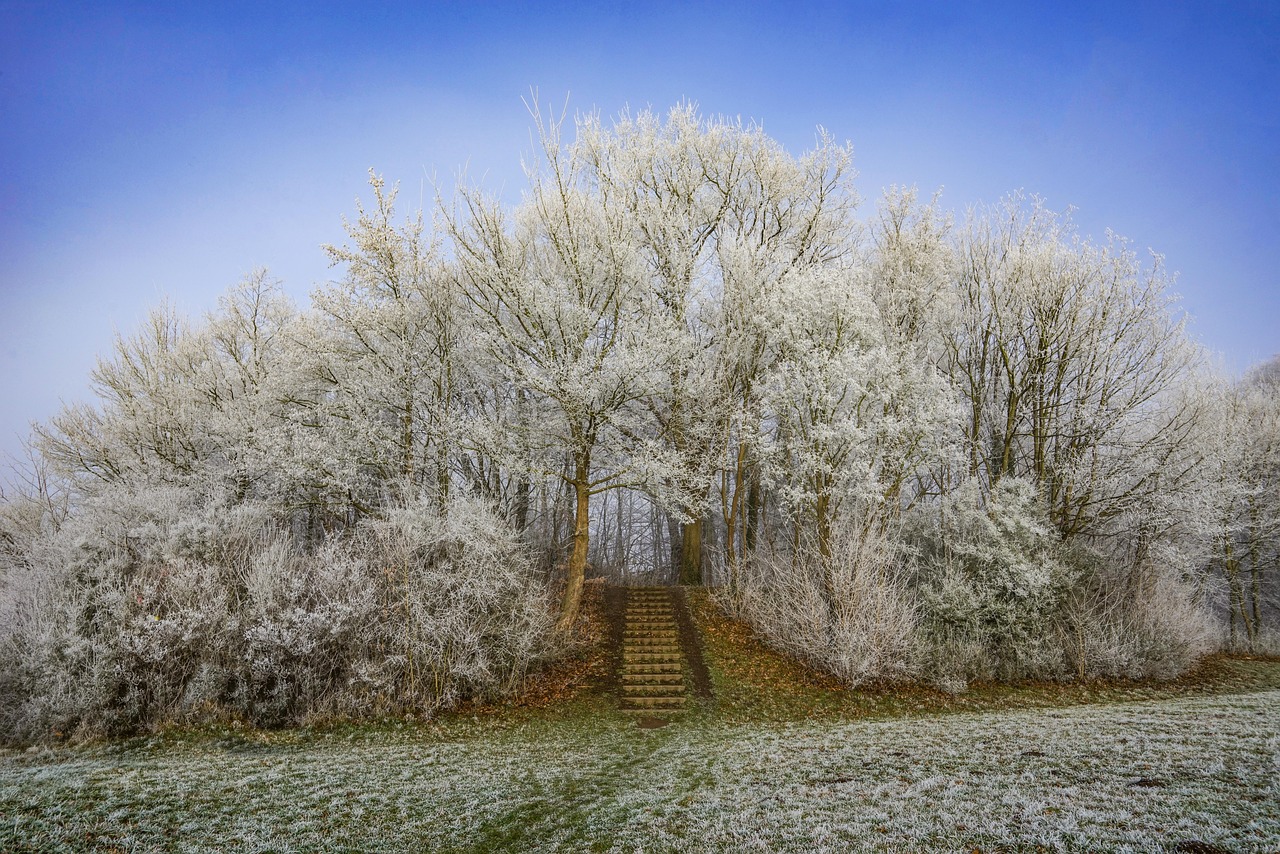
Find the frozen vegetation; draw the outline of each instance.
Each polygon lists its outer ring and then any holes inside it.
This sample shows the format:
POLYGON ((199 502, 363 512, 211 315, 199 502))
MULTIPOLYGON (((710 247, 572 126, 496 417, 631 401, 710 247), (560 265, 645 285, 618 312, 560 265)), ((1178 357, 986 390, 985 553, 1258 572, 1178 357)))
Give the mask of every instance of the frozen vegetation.
POLYGON ((1280 560, 1280 360, 1227 379, 1188 332, 1161 256, 1144 256, 1117 235, 1080 236, 1067 216, 1019 194, 958 217, 911 188, 890 188, 864 209, 850 147, 819 131, 812 150, 793 155, 754 124, 702 116, 687 103, 668 112, 549 118, 533 107, 534 145, 521 202, 508 206, 470 185, 438 198, 431 213, 398 211, 396 190, 375 173, 340 246, 324 246, 336 272, 297 307, 265 270, 250 274, 201 319, 159 307, 92 370, 97 402, 71 405, 34 431, 31 461, 0 498, 0 742, 22 745, 145 733, 167 724, 238 720, 260 726, 296 725, 334 717, 427 716, 465 701, 507 695, 527 673, 581 644, 580 605, 588 570, 626 580, 641 575, 717 587, 717 602, 786 652, 854 687, 877 679, 922 682, 959 694, 973 681, 1173 677, 1219 645, 1256 653, 1274 649, 1280 560))
POLYGON ((615 712, 565 710, 567 716, 472 722, 466 718, 435 726, 286 734, 269 740, 228 731, 218 740, 132 742, 101 747, 0 753, 0 849, 21 851, 114 850, 326 851, 351 850, 843 851, 848 850, 929 851, 1010 850, 1089 851, 1217 850, 1262 852, 1280 849, 1280 692, 1039 710, 949 714, 878 721, 711 726, 694 718, 645 731, 615 712))

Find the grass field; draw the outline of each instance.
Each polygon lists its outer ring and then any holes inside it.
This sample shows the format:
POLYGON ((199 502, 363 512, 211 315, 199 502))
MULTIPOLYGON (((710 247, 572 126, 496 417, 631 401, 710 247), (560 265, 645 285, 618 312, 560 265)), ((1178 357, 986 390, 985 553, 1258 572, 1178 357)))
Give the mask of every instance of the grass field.
POLYGON ((718 697, 657 728, 641 728, 596 686, 590 667, 562 669, 533 705, 469 709, 433 721, 257 732, 226 726, 170 731, 126 742, 0 752, 0 850, 202 851, 859 850, 1280 851, 1280 662, 1218 660, 1186 680, 1161 686, 1131 685, 977 687, 961 697, 888 688, 851 694, 759 646, 741 627, 718 618, 698 599, 694 600, 718 697))

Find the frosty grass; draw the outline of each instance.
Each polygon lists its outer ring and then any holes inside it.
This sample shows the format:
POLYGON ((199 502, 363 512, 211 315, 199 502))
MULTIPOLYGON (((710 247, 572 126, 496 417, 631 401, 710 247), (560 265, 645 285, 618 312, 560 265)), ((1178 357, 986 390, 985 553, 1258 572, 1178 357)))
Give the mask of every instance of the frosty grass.
POLYGON ((360 730, 284 744, 231 739, 119 744, 54 752, 0 751, 0 850, 340 851, 345 850, 557 850, 656 851, 993 850, 1161 851, 1203 842, 1232 851, 1280 851, 1280 690, 1261 693, 1045 710, 959 714, 877 721, 726 726, 690 720, 647 731, 620 715, 609 713, 504 725, 478 721, 437 728, 360 730))

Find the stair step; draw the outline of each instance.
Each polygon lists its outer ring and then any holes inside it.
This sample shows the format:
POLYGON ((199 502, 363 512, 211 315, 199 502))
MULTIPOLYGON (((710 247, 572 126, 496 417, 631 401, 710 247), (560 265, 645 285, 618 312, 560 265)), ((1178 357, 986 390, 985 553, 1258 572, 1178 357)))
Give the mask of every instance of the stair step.
POLYGON ((621 698, 620 703, 643 704, 657 701, 661 704, 665 700, 667 703, 674 702, 683 704, 686 698, 682 693, 671 693, 669 694, 643 694, 625 695, 621 698))
POLYGON ((683 669, 678 659, 667 662, 624 662, 622 671, 624 676, 635 674, 680 674, 683 669))
POLYGON ((636 685, 622 685, 622 699, 630 699, 648 697, 684 697, 686 687, 682 684, 636 685))
POLYGON ((623 695, 634 696, 652 695, 657 696, 666 696, 684 693, 685 689, 684 680, 680 679, 679 681, 655 682, 627 682, 622 685, 623 695))
POLYGON ((681 656, 677 653, 660 652, 624 651, 624 666, 634 664, 650 665, 661 664, 673 664, 682 668, 681 656))
POLYGON ((659 686, 677 685, 684 686, 683 674, 678 673, 661 673, 627 674, 623 676, 622 683, 624 687, 633 686, 637 687, 654 685, 659 686))
POLYGON ((685 704, 685 697, 648 697, 644 698, 636 697, 624 698, 620 704, 623 711, 645 711, 658 709, 675 710, 683 709, 685 704))
POLYGON ((676 668, 656 671, 645 671, 627 670, 622 673, 622 680, 629 683, 649 681, 658 682, 683 682, 683 670, 678 668, 677 664, 676 668))
POLYGON ((624 614, 622 661, 620 672, 620 706, 623 710, 636 712, 679 711, 685 707, 685 685, 683 657, 679 641, 679 626, 674 612, 675 603, 669 589, 662 587, 628 589, 624 614))

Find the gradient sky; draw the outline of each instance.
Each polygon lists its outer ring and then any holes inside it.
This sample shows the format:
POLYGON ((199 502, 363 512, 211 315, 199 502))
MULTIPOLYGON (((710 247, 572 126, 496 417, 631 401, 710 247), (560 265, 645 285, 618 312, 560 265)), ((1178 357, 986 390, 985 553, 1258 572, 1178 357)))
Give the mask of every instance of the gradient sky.
POLYGON ((17 453, 32 420, 46 420, 63 402, 89 399, 88 374, 117 331, 128 332, 163 298, 194 317, 215 307, 218 295, 254 267, 267 266, 302 304, 314 285, 332 276, 319 245, 342 240, 341 220, 366 193, 369 167, 400 183, 402 201, 431 203, 433 177, 448 188, 459 171, 514 200, 522 187, 518 159, 530 151, 529 119, 521 100, 536 86, 543 101, 613 115, 626 106, 662 109, 689 98, 706 112, 758 120, 794 154, 812 145, 818 124, 853 143, 867 213, 885 185, 915 185, 957 212, 1021 188, 1059 210, 1073 205, 1081 232, 1101 238, 1107 227, 1165 255, 1197 336, 1236 374, 1280 349, 1280 3, 1062 3, 1050 11, 1029 11, 1034 4, 749 3, 568 3, 216 4, 194 11, 175 4, 0 2, 0 453, 17 453))

